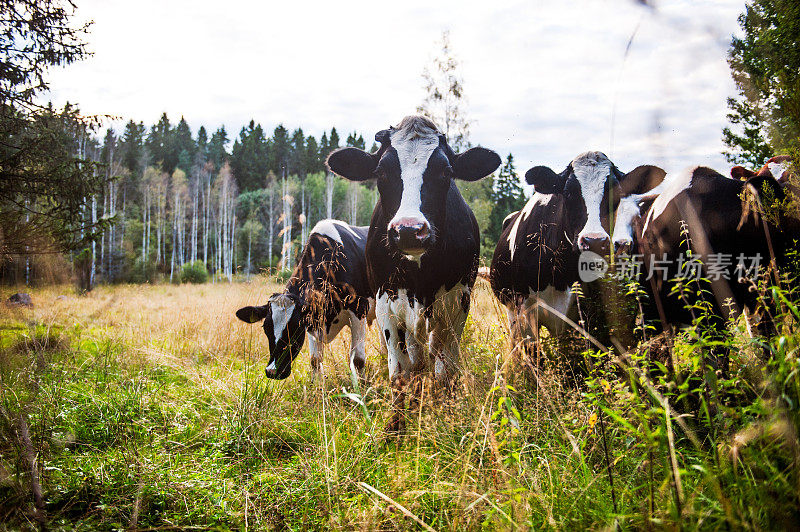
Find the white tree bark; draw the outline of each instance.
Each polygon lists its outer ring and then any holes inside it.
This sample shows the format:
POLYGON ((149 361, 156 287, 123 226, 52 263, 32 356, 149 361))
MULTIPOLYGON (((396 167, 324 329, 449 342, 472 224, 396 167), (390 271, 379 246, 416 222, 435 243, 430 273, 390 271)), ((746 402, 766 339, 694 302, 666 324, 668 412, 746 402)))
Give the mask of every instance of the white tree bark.
POLYGON ((349 193, 350 191, 349 197, 350 225, 357 225, 357 218, 358 196, 358 184, 354 182, 349 182, 349 193))
MULTIPOLYGON (((89 291, 93 288, 96 269, 96 242, 93 238, 92 243, 92 253, 91 266, 88 287, 89 291)), ((92 195, 92 200, 91 215, 93 228, 97 222, 97 201, 96 196, 92 195)))
POLYGON ((268 233, 268 260, 270 271, 272 267, 273 246, 274 224, 274 180, 269 186, 269 210, 268 233))
POLYGON ((334 185, 334 176, 329 170, 326 174, 326 216, 328 219, 333 218, 332 206, 334 185))

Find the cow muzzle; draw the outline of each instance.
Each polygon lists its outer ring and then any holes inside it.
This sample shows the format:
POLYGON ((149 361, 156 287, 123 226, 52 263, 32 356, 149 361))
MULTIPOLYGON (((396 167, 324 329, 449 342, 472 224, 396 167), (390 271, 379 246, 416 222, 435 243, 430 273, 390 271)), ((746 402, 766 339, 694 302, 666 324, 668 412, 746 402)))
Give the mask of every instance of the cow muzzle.
POLYGON ((614 244, 615 255, 621 255, 630 254, 633 246, 632 240, 628 238, 624 238, 620 239, 615 239, 614 244))
POLYGON ((578 246, 581 251, 591 251, 601 256, 607 256, 610 251, 610 238, 605 235, 583 235, 578 238, 578 246))
POLYGON ((392 241, 402 253, 413 255, 421 255, 427 249, 431 242, 431 233, 430 226, 427 221, 411 218, 402 218, 390 223, 388 230, 389 237, 392 241))

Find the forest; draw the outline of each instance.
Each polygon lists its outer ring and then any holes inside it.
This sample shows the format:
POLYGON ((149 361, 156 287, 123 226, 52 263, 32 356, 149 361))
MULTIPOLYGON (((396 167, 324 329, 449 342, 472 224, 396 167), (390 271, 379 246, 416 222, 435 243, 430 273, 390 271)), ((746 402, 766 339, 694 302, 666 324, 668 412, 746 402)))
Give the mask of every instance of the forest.
MULTIPOLYGON (((143 282, 225 279, 267 271, 291 270, 315 222, 332 217, 356 225, 367 225, 377 198, 374 183, 350 183, 324 170, 328 153, 344 145, 365 148, 364 136, 352 131, 343 142, 334 126, 318 139, 299 128, 291 131, 279 124, 269 137, 253 119, 231 143, 223 125, 210 135, 202 125, 194 134, 183 116, 174 126, 165 112, 149 129, 141 122, 128 121, 118 135, 111 126, 100 139, 88 127, 63 119, 62 149, 91 167, 104 181, 102 189, 88 198, 82 210, 85 225, 96 227, 97 235, 87 246, 70 254, 83 290, 89 290, 98 283, 143 282)), ((498 175, 478 183, 463 184, 462 191, 480 222, 485 253, 491 255, 504 215, 524 203, 524 194, 510 153, 498 175)), ((52 257, 41 259, 24 253, 3 264, 4 282, 32 284, 64 279, 73 274, 70 268, 54 268, 52 257)))

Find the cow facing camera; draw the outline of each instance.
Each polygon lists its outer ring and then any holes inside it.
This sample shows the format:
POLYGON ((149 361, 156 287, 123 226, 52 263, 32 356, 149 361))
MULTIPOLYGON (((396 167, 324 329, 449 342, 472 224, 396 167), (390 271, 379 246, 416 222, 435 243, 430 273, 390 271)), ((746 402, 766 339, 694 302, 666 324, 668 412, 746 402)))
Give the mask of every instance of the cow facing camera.
POLYGON ((579 266, 578 270, 581 281, 586 282, 591 282, 600 279, 605 276, 609 266, 606 260, 601 256, 591 251, 583 251, 579 257, 579 266))

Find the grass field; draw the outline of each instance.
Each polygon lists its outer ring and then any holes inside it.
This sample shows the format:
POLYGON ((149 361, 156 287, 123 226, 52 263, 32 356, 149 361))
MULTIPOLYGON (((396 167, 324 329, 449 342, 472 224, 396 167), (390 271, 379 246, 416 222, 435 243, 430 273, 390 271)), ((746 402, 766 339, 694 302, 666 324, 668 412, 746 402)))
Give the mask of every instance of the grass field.
MULTIPOLYGON (((501 311, 484 281, 479 283, 462 345, 462 375, 455 393, 446 397, 425 381, 419 408, 409 409, 406 433, 400 437, 383 433, 391 411, 385 358, 374 325, 368 341, 367 384, 354 391, 346 362, 350 334, 340 334, 324 357, 324 379, 311 382, 307 351, 296 360, 291 378, 274 382, 263 377, 269 357, 262 329, 235 320, 236 308, 262 302, 280 286, 256 278, 251 283, 99 287, 86 296, 76 296, 70 287, 33 289, 34 309, 1 308, 0 318, 0 529, 48 527, 55 529, 361 529, 365 530, 586 529, 785 529, 799 526, 800 450, 797 435, 797 336, 795 327, 769 345, 780 356, 778 365, 760 364, 740 332, 734 331, 734 376, 719 387, 732 397, 711 408, 669 410, 695 396, 703 386, 658 384, 632 370, 627 379, 600 358, 591 376, 579 386, 558 374, 558 364, 549 363, 534 383, 508 364, 510 347, 501 311)), ((687 336, 674 347, 689 364, 704 348, 701 339, 687 336)))

